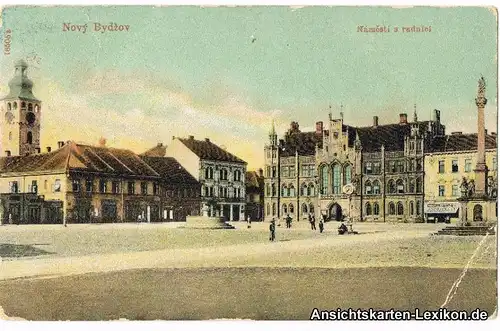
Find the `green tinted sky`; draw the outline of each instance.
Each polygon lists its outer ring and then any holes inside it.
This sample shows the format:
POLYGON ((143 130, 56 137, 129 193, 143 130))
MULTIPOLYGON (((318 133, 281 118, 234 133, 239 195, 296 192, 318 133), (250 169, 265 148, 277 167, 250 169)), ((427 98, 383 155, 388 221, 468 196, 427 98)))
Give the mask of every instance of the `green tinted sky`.
POLYGON ((420 8, 398 9, 374 7, 315 7, 296 9, 285 7, 202 8, 194 7, 13 7, 3 10, 3 27, 12 29, 12 54, 1 58, 1 92, 6 94, 14 60, 36 54, 40 64, 34 62, 30 74, 35 83, 34 94, 43 101, 43 123, 42 146, 69 139, 95 142, 104 135, 111 145, 130 148, 139 152, 158 141, 169 142, 172 135, 208 137, 248 160, 250 168, 262 165, 262 150, 272 118, 276 119, 280 131, 284 131, 290 121, 297 120, 303 129, 312 128, 316 120, 326 120, 329 103, 337 116, 340 104, 344 104, 345 120, 354 125, 369 125, 373 115, 379 115, 382 124, 396 121, 400 112, 412 113, 415 102, 421 119, 428 119, 432 109, 439 108, 448 130, 473 131, 475 118, 474 100, 478 79, 482 73, 487 81, 488 106, 486 110, 487 126, 492 131, 496 126, 496 15, 486 8, 420 8), (358 33, 357 26, 378 24, 393 27, 420 25, 433 27, 431 33, 358 33), (130 32, 92 32, 94 22, 105 24, 114 23, 130 25, 130 32), (86 34, 62 31, 63 23, 89 24, 86 34))

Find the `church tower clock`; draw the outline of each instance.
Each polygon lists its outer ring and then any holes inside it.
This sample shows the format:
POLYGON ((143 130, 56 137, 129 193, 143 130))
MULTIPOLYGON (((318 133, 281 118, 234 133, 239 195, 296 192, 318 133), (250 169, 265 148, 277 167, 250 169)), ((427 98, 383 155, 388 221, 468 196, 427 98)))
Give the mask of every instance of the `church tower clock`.
POLYGON ((27 76, 28 65, 24 60, 20 60, 15 63, 15 69, 14 76, 9 82, 9 94, 0 101, 0 156, 13 156, 34 154, 40 151, 40 134, 41 102, 32 94, 33 83, 27 76))

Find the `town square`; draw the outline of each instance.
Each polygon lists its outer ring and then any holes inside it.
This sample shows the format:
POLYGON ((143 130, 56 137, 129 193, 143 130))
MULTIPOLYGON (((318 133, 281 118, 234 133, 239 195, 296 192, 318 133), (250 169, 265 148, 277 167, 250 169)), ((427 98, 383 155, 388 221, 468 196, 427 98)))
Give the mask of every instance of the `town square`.
POLYGON ((427 311, 426 317, 442 308, 495 319, 497 308, 497 196, 498 176, 497 133, 496 18, 488 7, 455 8, 283 7, 214 8, 182 7, 16 7, 5 9, 2 14, 4 39, 9 41, 0 65, 0 311, 2 319, 43 321, 180 320, 242 319, 247 320, 310 320, 313 312, 355 309, 427 311), (451 38, 450 23, 471 36, 470 43, 451 38), (90 30, 105 14, 112 24, 100 24, 103 34, 90 30), (465 28, 459 22, 466 19, 484 23, 465 28), (325 33, 335 21, 336 33, 325 33), (443 47, 455 50, 441 57, 443 47), (378 25, 374 17, 384 17, 384 24, 378 25))

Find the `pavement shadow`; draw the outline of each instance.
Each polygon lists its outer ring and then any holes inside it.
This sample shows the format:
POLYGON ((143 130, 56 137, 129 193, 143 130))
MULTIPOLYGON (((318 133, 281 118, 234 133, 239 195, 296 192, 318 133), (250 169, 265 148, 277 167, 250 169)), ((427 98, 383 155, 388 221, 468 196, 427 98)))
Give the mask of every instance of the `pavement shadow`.
POLYGON ((31 245, 4 244, 0 244, 0 257, 5 258, 11 258, 30 257, 54 254, 53 252, 49 252, 35 247, 31 245))

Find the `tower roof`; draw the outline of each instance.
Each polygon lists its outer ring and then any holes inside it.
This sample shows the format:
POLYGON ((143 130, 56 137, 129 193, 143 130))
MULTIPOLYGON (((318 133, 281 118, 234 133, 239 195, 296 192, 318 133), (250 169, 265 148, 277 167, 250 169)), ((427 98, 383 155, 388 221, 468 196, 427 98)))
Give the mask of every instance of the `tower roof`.
POLYGON ((8 85, 10 90, 8 95, 1 99, 19 99, 27 101, 32 101, 39 102, 39 100, 33 95, 32 91, 33 83, 27 76, 27 72, 28 64, 23 60, 21 59, 15 62, 15 72, 14 77, 10 80, 8 85))

